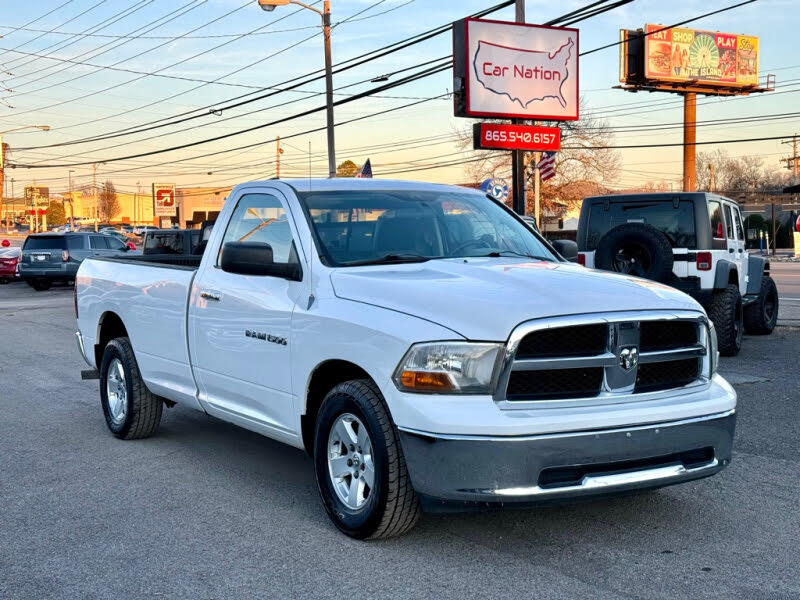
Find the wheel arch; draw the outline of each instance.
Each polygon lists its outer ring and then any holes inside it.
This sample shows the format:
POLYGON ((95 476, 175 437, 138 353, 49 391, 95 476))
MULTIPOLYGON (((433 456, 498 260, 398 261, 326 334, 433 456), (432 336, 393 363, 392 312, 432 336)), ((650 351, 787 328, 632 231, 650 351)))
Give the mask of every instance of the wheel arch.
POLYGON ((746 291, 748 295, 753 294, 759 294, 763 277, 770 275, 770 265, 769 260, 761 256, 753 255, 748 256, 748 282, 746 291))
POLYGON ((738 287, 739 286, 738 273, 736 266, 733 262, 726 260, 720 260, 717 264, 715 272, 714 289, 716 290, 725 289, 730 284, 734 284, 738 287))
POLYGON ((115 311, 107 311, 103 313, 98 321, 96 341, 94 348, 95 356, 95 363, 99 369, 102 359, 104 350, 109 341, 118 337, 128 337, 128 332, 121 317, 115 311))
POLYGON ((314 445, 314 432, 318 412, 327 393, 334 387, 340 383, 356 379, 369 379, 377 385, 376 379, 370 375, 368 371, 354 362, 342 359, 329 359, 320 363, 314 368, 309 377, 306 385, 304 409, 301 414, 301 433, 304 448, 309 455, 313 457, 314 445))

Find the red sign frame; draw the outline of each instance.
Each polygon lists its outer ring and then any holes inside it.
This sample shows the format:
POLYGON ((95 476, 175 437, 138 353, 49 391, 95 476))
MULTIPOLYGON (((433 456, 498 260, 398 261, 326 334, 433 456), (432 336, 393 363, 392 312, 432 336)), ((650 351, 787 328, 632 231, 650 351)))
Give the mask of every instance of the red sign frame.
POLYGON ((476 123, 473 127, 473 149, 491 149, 537 151, 560 151, 561 132, 559 127, 533 126, 501 123, 476 123))

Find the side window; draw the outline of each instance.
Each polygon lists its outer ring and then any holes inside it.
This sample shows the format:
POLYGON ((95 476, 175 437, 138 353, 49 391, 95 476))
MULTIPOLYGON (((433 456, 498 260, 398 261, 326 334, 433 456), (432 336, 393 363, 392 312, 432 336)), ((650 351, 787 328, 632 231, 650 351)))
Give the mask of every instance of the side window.
POLYGON ((734 231, 733 219, 730 206, 726 203, 724 206, 726 224, 726 228, 727 238, 730 240, 735 240, 734 231))
POLYGON ((222 249, 227 242, 256 242, 269 244, 272 248, 274 262, 287 264, 298 262, 291 230, 286 213, 280 201, 274 196, 267 194, 247 194, 240 199, 227 227, 217 260, 219 266, 222 249))
POLYGON ((112 250, 123 250, 126 246, 124 243, 117 239, 112 237, 107 237, 106 240, 108 247, 112 250))
POLYGON ((725 239, 725 235, 724 224, 722 214, 722 210, 720 202, 716 201, 709 201, 708 205, 712 232, 712 237, 716 239, 725 239))
POLYGON ((734 222, 736 230, 737 239, 745 243, 745 238, 744 229, 743 225, 740 211, 737 207, 733 209, 734 217, 734 222))
POLYGON ((95 235, 90 237, 90 248, 99 250, 104 249, 102 250, 108 249, 108 245, 104 236, 95 235))

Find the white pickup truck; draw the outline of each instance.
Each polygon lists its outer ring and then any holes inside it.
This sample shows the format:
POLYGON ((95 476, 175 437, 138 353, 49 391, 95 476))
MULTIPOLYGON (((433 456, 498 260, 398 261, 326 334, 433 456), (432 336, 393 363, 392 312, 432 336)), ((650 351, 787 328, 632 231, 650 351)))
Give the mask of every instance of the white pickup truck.
POLYGON ((715 474, 730 462, 737 394, 717 373, 716 334, 701 306, 685 294, 653 281, 586 269, 568 262, 506 207, 478 192, 456 187, 398 181, 352 180, 253 181, 233 189, 201 255, 85 259, 75 280, 79 351, 100 381, 101 406, 112 434, 125 440, 146 437, 157 431, 163 407, 179 403, 303 449, 313 457, 319 491, 330 518, 343 533, 358 538, 390 537, 411 529, 422 508, 441 510, 492 505, 520 506, 569 497, 585 497, 668 485, 715 474))

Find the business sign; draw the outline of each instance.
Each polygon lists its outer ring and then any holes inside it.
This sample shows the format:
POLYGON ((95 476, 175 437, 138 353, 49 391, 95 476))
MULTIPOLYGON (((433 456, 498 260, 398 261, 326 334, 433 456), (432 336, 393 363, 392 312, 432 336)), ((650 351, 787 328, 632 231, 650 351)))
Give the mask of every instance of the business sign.
POLYGON ((477 19, 465 19, 454 23, 454 91, 455 115, 461 117, 484 117, 565 120, 577 120, 579 115, 578 74, 578 29, 562 28, 477 19))
POLYGON ((536 151, 558 151, 560 147, 560 129, 556 127, 547 127, 497 123, 475 123, 473 127, 473 140, 475 149, 498 149, 536 151))
POLYGON ((504 203, 508 200, 510 189, 508 183, 503 178, 490 178, 482 182, 480 188, 482 191, 496 200, 504 203))
POLYGON ((154 217, 166 217, 177 216, 176 211, 177 208, 175 196, 175 184, 161 184, 153 183, 152 188, 154 207, 154 217))
POLYGON ((33 206, 49 205, 49 188, 41 186, 29 186, 25 188, 25 204, 33 206))
POLYGON ((646 79, 650 79, 673 82, 686 82, 690 81, 737 86, 758 85, 758 61, 759 39, 756 37, 710 31, 676 28, 660 30, 664 26, 647 24, 644 31, 649 34, 645 38, 644 75, 646 79))

